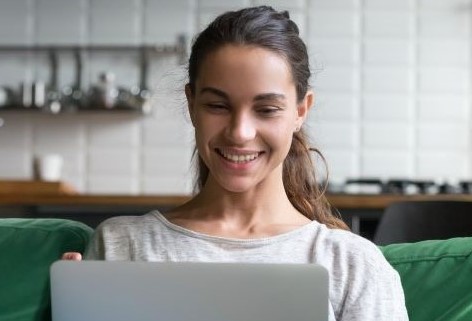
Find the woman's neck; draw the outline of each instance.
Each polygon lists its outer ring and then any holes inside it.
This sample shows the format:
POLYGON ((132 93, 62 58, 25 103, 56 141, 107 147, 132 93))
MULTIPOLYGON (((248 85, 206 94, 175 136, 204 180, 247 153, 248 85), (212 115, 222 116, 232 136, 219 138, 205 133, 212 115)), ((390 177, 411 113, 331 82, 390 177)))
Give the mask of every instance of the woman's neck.
POLYGON ((265 186, 258 186, 248 191, 236 193, 225 190, 210 180, 192 200, 180 207, 170 212, 166 215, 171 222, 196 231, 214 235, 244 238, 267 236, 283 233, 297 228, 310 222, 310 220, 297 211, 288 199, 282 184, 269 184, 265 186))

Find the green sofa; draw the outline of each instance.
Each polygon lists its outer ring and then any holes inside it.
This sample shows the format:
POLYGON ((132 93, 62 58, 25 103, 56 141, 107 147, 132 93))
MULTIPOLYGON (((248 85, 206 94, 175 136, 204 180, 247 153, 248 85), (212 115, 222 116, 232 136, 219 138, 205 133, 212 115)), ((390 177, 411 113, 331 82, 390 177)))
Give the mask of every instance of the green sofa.
POLYGON ((61 257, 62 253, 69 251, 83 252, 94 230, 86 225, 76 221, 57 219, 0 219, 0 321, 31 321, 50 320, 49 268, 52 263, 61 257))
MULTIPOLYGON (((75 221, 55 219, 0 219, 0 321, 35 321, 50 320, 49 273, 49 265, 59 258, 63 252, 74 251, 83 252, 93 231, 90 227, 75 221)), ((411 321, 472 321, 472 237, 437 241, 430 241, 408 244, 398 244, 380 247, 386 258, 400 274, 405 292, 407 308, 411 321)))
POLYGON ((381 248, 385 256, 390 263, 400 274, 405 295, 407 309, 411 321, 472 321, 472 237, 454 238, 447 240, 433 240, 414 243, 396 244, 388 245, 381 248))

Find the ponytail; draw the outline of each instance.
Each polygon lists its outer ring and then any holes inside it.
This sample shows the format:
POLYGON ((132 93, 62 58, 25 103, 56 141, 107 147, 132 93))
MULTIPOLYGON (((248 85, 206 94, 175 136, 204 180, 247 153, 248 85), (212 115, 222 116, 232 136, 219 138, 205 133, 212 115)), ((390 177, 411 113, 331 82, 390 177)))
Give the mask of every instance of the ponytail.
POLYGON ((290 150, 283 164, 283 182, 286 193, 290 201, 295 208, 309 219, 318 221, 330 228, 350 230, 338 215, 334 213, 325 195, 326 188, 321 189, 317 181, 315 169, 310 153, 312 151, 318 154, 325 163, 325 159, 319 150, 309 147, 306 136, 303 130, 294 133, 290 150))

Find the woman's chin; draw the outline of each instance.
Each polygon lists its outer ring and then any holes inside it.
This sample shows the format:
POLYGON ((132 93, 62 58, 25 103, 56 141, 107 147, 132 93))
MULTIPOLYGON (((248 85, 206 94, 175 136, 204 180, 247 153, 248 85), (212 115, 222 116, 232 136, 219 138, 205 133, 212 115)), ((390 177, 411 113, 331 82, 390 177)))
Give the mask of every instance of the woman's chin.
POLYGON ((255 188, 256 184, 251 178, 250 180, 246 179, 236 179, 238 180, 233 180, 230 182, 227 180, 223 182, 220 183, 221 188, 225 191, 229 192, 230 193, 243 193, 248 192, 255 188))

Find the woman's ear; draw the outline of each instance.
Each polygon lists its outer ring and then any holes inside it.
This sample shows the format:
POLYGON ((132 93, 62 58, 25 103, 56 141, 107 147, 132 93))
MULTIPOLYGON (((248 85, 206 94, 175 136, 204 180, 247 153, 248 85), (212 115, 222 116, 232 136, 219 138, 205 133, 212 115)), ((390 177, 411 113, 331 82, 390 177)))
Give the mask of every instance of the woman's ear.
POLYGON ((308 90, 304 98, 297 106, 297 114, 296 127, 296 131, 300 130, 300 129, 308 114, 308 113, 312 106, 314 102, 314 92, 310 90, 308 90))
POLYGON ((190 84, 186 84, 185 87, 185 93, 187 101, 187 105, 191 121, 193 126, 194 126, 194 96, 191 89, 190 84))

